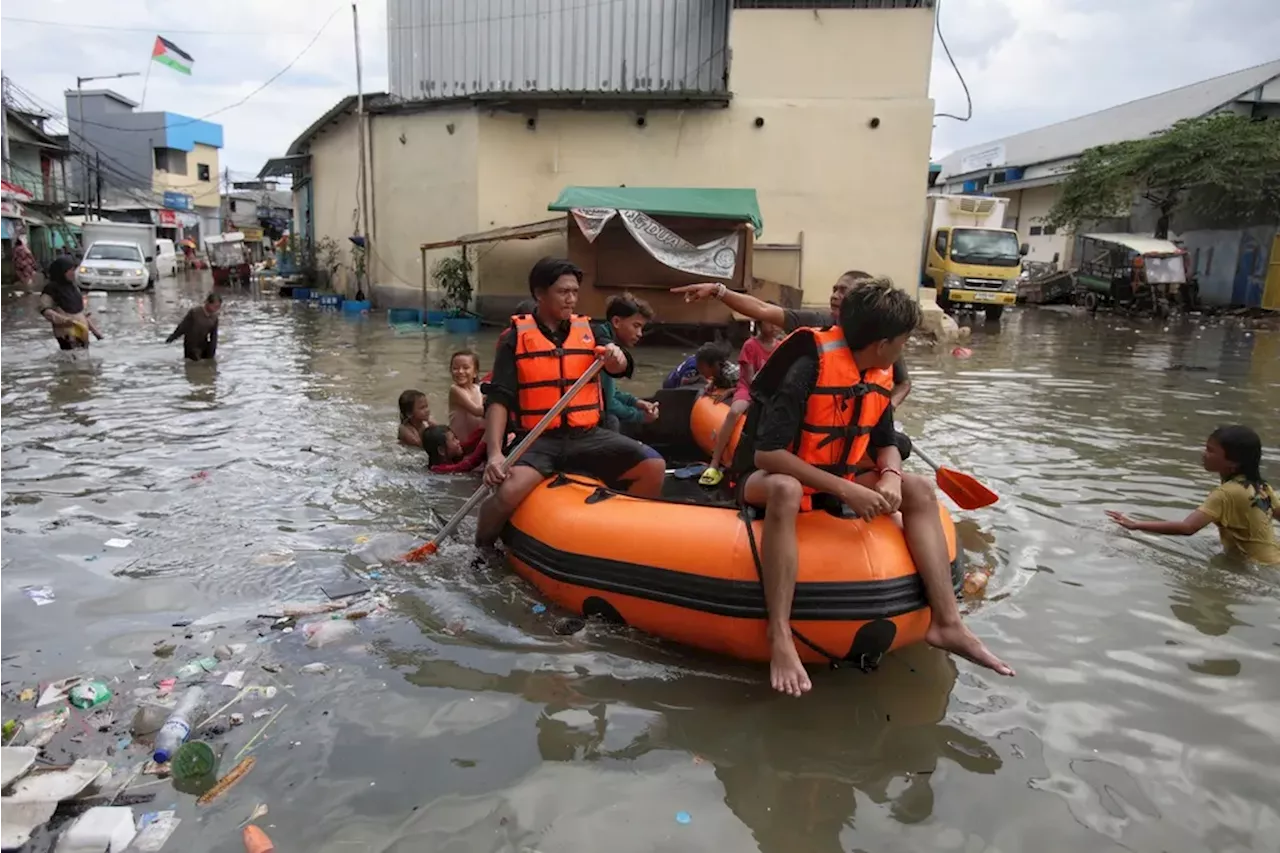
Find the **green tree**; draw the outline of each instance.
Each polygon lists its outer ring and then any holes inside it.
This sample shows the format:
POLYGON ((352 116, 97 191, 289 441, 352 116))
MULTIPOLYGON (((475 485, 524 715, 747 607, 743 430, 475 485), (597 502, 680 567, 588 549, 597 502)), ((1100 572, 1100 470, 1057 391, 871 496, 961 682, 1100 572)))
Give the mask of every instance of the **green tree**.
POLYGON ((1149 202, 1159 213, 1155 236, 1167 240, 1171 216, 1178 211, 1193 212, 1217 221, 1273 221, 1280 216, 1280 120, 1257 120, 1233 114, 1216 114, 1177 122, 1170 128, 1146 138, 1088 148, 1076 162, 1045 222, 1051 226, 1076 228, 1083 222, 1127 215, 1136 198, 1149 202))

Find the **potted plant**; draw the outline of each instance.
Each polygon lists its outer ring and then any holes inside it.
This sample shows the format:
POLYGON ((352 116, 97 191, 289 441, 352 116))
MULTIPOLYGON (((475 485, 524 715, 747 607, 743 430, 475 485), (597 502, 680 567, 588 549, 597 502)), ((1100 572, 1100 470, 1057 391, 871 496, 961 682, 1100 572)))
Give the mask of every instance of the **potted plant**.
POLYGON ((447 314, 443 322, 446 331, 452 333, 473 334, 479 331, 479 318, 469 313, 468 309, 472 299, 473 291, 469 276, 472 268, 467 259, 465 246, 458 257, 447 257, 437 262, 433 268, 433 276, 437 284, 444 292, 444 304, 447 314))

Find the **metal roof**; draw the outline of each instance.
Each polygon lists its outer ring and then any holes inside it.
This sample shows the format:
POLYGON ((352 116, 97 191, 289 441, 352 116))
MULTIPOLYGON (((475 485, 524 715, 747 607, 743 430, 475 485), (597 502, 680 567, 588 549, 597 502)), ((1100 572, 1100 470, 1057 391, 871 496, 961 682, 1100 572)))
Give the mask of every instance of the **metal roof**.
POLYGON ((635 210, 652 215, 681 216, 695 218, 723 219, 751 223, 758 237, 764 228, 755 189, 737 188, 629 187, 597 187, 569 186, 562 191, 556 201, 547 207, 554 211, 570 211, 576 208, 608 208, 620 210, 635 210))
POLYGON ((1002 166, 1025 166, 1073 157, 1094 146, 1145 137, 1169 127, 1179 120, 1202 116, 1236 100, 1280 75, 1280 59, 1032 130, 962 149, 942 158, 944 178, 951 180, 970 174, 984 173, 1002 166), (967 172, 959 171, 966 156, 1000 144, 1005 148, 1005 163, 967 172))
POLYGON ((1182 251, 1178 246, 1168 240, 1158 239, 1148 235, 1143 235, 1123 233, 1095 233, 1082 235, 1084 238, 1113 243, 1123 246, 1139 254, 1176 254, 1182 251))
POLYGON ((520 239, 529 239, 550 234, 565 232, 567 228, 567 219, 564 215, 555 218, 517 225, 500 227, 447 240, 421 244, 421 250, 430 250, 488 242, 499 242, 520 239))

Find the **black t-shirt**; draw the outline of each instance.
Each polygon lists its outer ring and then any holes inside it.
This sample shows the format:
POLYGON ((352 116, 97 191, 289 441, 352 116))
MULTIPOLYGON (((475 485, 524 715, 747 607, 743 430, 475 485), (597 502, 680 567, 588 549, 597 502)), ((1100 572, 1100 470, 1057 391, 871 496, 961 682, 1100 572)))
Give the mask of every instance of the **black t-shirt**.
MULTIPOLYGON (((778 388, 765 402, 756 429, 754 449, 760 451, 788 449, 799 435, 807 400, 816 384, 818 376, 818 363, 816 355, 801 355, 789 367, 778 388)), ((893 407, 889 405, 870 434, 869 453, 874 457, 878 450, 895 445, 893 407)))
MULTIPOLYGON (((834 321, 830 311, 812 309, 784 309, 783 331, 788 334, 799 328, 825 328, 833 325, 834 321)), ((909 374, 904 360, 900 358, 893 364, 893 382, 895 386, 909 381, 909 374)))
MULTIPOLYGON (((497 349, 490 382, 482 384, 482 392, 485 397, 485 406, 495 403, 503 404, 512 414, 516 411, 518 400, 518 377, 515 355, 517 337, 513 328, 508 328, 501 335, 497 349)), ((570 322, 563 322, 554 330, 545 326, 541 321, 537 320, 540 331, 557 346, 563 345, 570 331, 570 322)), ((630 378, 634 365, 631 354, 623 349, 628 364, 624 372, 617 374, 609 373, 617 378, 630 378)))

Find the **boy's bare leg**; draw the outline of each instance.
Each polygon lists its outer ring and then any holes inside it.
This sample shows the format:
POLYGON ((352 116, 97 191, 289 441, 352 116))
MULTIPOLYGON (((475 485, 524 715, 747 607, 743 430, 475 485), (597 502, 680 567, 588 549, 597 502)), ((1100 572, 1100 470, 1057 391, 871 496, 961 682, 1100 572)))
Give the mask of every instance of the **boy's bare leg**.
POLYGON ((787 695, 798 697, 812 689, 812 683, 799 657, 791 631, 790 619, 798 568, 798 552, 796 536, 796 524, 804 491, 799 481, 787 475, 755 471, 749 477, 744 487, 744 498, 748 504, 765 507, 766 511, 761 547, 761 570, 768 614, 768 637, 771 649, 770 680, 773 688, 787 695))
POLYGON ((526 465, 517 465, 512 467, 507 477, 494 494, 482 503, 479 511, 475 543, 479 547, 491 548, 500 535, 507 522, 518 506, 545 477, 535 469, 526 465))
POLYGON ((925 638, 928 643, 1006 676, 1015 675, 1014 670, 991 652, 963 623, 954 592, 944 532, 941 525, 933 482, 919 475, 905 474, 903 478, 901 511, 905 538, 917 570, 924 584, 926 595, 931 611, 931 623, 925 638))
POLYGON ((736 401, 730 405, 730 409, 718 431, 708 467, 718 469, 723 467, 723 456, 735 426, 750 403, 736 401))

